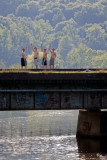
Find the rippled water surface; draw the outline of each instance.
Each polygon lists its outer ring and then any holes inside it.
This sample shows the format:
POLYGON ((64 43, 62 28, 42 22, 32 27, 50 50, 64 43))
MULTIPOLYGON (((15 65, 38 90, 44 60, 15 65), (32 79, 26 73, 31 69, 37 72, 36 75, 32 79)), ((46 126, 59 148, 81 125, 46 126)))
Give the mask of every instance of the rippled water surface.
POLYGON ((106 160, 107 158, 107 149, 106 140, 104 141, 92 140, 76 140, 75 133, 76 135, 76 130, 78 114, 78 111, 27 111, 25 112, 0 112, 0 160, 81 160, 91 160, 89 159, 96 160, 106 160))

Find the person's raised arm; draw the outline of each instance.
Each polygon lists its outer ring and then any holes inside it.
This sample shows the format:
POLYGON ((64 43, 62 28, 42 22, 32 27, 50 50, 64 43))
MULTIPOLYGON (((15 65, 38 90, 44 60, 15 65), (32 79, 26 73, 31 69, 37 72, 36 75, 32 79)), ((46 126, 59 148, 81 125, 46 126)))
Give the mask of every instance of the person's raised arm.
POLYGON ((41 43, 41 49, 43 52, 43 45, 41 43))
POLYGON ((27 46, 26 45, 25 52, 27 50, 27 46))
POLYGON ((51 53, 52 52, 51 49, 51 44, 49 47, 49 52, 51 53))
POLYGON ((34 52, 33 44, 31 42, 31 47, 34 52))

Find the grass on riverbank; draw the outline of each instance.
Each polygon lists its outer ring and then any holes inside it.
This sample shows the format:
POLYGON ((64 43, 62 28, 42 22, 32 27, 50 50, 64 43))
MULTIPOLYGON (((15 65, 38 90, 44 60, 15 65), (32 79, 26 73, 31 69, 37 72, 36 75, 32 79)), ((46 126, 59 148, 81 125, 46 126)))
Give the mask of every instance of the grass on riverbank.
POLYGON ((64 69, 63 71, 63 69, 59 70, 60 69, 56 70, 57 69, 53 70, 47 69, 48 70, 44 69, 44 70, 39 69, 41 70, 37 70, 23 69, 0 69, 0 73, 28 73, 33 74, 44 73, 48 73, 46 74, 51 73, 63 73, 67 74, 68 72, 68 74, 73 73, 89 73, 87 74, 92 73, 107 73, 107 69, 105 69, 91 70, 92 69, 88 70, 84 69, 85 70, 81 69, 83 70, 79 69, 75 70, 76 69, 72 70, 67 69, 69 70, 65 69, 67 70, 64 69))

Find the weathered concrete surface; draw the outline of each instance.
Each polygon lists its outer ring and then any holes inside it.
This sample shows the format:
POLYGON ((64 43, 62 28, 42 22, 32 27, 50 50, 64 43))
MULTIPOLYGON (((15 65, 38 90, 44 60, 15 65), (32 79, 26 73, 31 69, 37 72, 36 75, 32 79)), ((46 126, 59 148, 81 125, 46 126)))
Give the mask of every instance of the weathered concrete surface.
POLYGON ((80 109, 78 118, 77 133, 77 137, 81 138, 85 137, 98 138, 104 138, 106 137, 107 139, 107 112, 105 111, 93 111, 81 110, 80 109))
POLYGON ((46 80, 44 81, 53 80, 57 80, 55 81, 60 80, 107 80, 107 73, 106 69, 105 72, 99 72, 99 70, 97 70, 90 72, 82 71, 81 69, 77 70, 69 70, 65 69, 67 70, 6 70, 6 71, 4 70, 0 71, 0 80, 41 80, 39 81, 46 80))
POLYGON ((35 109, 33 110, 40 109, 92 109, 96 110, 97 109, 107 109, 107 72, 99 72, 98 70, 94 70, 91 72, 85 72, 81 70, 47 70, 5 70, 1 70, 0 73, 0 110, 28 110, 35 109))

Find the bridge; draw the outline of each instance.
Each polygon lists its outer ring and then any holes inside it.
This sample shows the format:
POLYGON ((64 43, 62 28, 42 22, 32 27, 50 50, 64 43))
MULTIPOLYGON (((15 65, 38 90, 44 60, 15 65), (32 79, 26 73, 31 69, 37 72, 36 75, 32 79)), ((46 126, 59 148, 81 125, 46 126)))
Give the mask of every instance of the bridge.
POLYGON ((95 69, 88 70, 82 69, 63 69, 57 70, 59 69, 51 70, 37 70, 33 69, 25 70, 2 70, 1 68, 0 73, 0 111, 23 110, 54 110, 75 109, 79 110, 78 122, 77 129, 77 134, 76 132, 77 137, 105 138, 107 138, 107 111, 104 110, 107 109, 107 70, 95 69))
POLYGON ((71 69, 65 70, 67 69, 46 70, 12 70, 6 69, 8 70, 0 70, 0 110, 44 110, 51 109, 56 110, 73 109, 86 109, 90 110, 107 109, 107 70, 93 69, 89 70, 81 69, 71 69))

